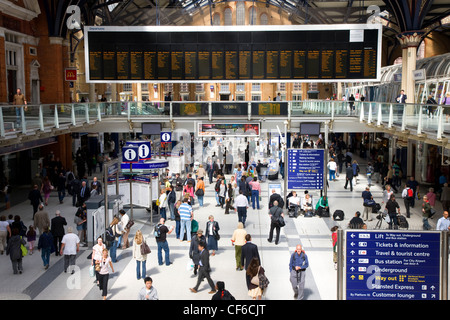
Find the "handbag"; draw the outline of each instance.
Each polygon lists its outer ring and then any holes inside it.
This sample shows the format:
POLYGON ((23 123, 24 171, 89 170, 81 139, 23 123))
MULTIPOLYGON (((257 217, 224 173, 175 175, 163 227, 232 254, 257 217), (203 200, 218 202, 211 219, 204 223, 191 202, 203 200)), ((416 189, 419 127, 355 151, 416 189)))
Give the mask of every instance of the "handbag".
POLYGON ((196 196, 204 196, 204 192, 203 189, 197 189, 195 193, 196 196))
POLYGON ((24 257, 28 254, 28 250, 26 249, 25 245, 21 244, 20 248, 21 248, 22 257, 24 257))
POLYGON ((130 219, 127 224, 125 228, 129 230, 134 224, 134 220, 130 219))
POLYGON ((151 251, 149 247, 146 243, 146 241, 143 241, 140 247, 141 255, 145 255, 151 253, 151 251))

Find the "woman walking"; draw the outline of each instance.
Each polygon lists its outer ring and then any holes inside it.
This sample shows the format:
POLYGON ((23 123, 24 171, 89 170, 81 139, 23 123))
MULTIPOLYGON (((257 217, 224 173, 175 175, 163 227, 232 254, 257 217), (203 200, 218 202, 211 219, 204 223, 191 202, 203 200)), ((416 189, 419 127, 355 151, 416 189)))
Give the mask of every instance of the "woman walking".
POLYGON ((45 175, 44 180, 40 191, 44 193, 44 201, 46 206, 48 206, 48 201, 50 194, 54 187, 52 185, 47 175, 46 177, 45 175))
POLYGON ((200 207, 203 207, 203 200, 205 192, 205 185, 203 179, 203 177, 199 177, 196 185, 196 189, 195 194, 197 197, 199 204, 200 207))
POLYGON ((215 251, 218 250, 218 246, 219 234, 218 232, 220 229, 219 225, 217 221, 214 221, 214 217, 215 216, 211 215, 208 218, 209 220, 206 225, 206 232, 207 246, 208 250, 212 250, 212 256, 216 255, 215 254, 215 251))
POLYGON ((257 284, 253 283, 252 279, 256 279, 260 275, 264 275, 265 270, 264 269, 264 268, 260 266, 259 259, 255 258, 253 258, 250 263, 246 271, 247 279, 248 295, 252 297, 253 300, 257 300, 255 299, 261 300, 263 292, 263 290, 257 284))
POLYGON ((133 257, 136 261, 136 272, 137 280, 140 280, 142 278, 146 278, 146 268, 147 254, 142 254, 141 251, 141 246, 145 241, 145 240, 141 231, 142 230, 137 230, 134 238, 133 245, 133 257))
POLYGON ((114 270, 113 265, 111 259, 108 255, 108 249, 104 248, 102 252, 102 257, 99 264, 100 264, 100 271, 98 272, 99 276, 99 287, 101 291, 102 289, 102 294, 103 300, 106 300, 107 295, 107 291, 109 276, 109 268, 111 268, 111 270, 114 274, 114 270))
POLYGON ((15 274, 19 273, 20 275, 23 271, 22 262, 23 255, 22 254, 21 245, 26 245, 26 243, 25 238, 24 240, 22 236, 20 236, 19 231, 17 228, 13 228, 12 231, 12 235, 8 242, 8 244, 6 250, 6 254, 9 255, 12 263, 13 273, 15 274))
POLYGON ((99 265, 102 258, 102 253, 105 248, 106 250, 106 247, 103 241, 102 237, 98 237, 96 246, 94 244, 91 261, 91 265, 95 265, 95 271, 97 284, 99 285, 99 275, 100 265, 99 265))
POLYGON ((246 244, 245 235, 246 237, 247 233, 242 222, 238 222, 237 228, 233 233, 231 240, 232 244, 235 248, 235 252, 236 270, 239 271, 243 269, 242 265, 241 264, 242 246, 246 244))

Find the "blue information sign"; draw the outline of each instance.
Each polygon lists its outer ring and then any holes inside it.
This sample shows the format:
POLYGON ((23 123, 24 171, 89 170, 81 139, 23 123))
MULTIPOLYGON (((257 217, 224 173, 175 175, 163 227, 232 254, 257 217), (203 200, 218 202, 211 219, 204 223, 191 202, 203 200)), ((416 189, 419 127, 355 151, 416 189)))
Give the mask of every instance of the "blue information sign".
POLYGON ((128 145, 130 146, 124 146, 122 149, 122 162, 125 163, 135 163, 139 162, 139 155, 138 146, 132 145, 128 145))
POLYGON ((440 300, 440 276, 441 272, 440 251, 441 236, 440 232, 417 232, 392 230, 388 231, 346 230, 345 269, 346 300, 440 300))
POLYGON ((161 132, 161 142, 166 142, 164 143, 171 142, 171 132, 161 132))
POLYGON ((126 145, 130 145, 137 146, 138 148, 138 152, 140 161, 145 160, 150 160, 151 158, 151 145, 150 141, 128 141, 127 140, 126 145))
POLYGON ((288 189, 323 189, 324 185, 324 149, 288 149, 287 169, 288 189))

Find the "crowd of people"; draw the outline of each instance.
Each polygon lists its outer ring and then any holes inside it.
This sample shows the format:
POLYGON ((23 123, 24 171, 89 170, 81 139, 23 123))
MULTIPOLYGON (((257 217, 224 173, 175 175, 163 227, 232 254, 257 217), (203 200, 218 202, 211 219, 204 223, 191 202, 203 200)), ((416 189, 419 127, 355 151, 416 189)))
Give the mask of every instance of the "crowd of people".
MULTIPOLYGON (((216 207, 222 209, 225 215, 236 211, 237 225, 230 240, 234 248, 236 271, 244 271, 249 296, 253 299, 261 299, 270 282, 262 265, 257 246, 246 229, 247 209, 264 210, 270 223, 270 229, 267 241, 280 244, 280 231, 285 223, 284 207, 294 212, 293 217, 297 216, 301 209, 306 215, 312 212, 320 216, 329 209, 328 199, 322 196, 314 207, 308 191, 301 199, 294 190, 288 195, 286 204, 281 196, 273 189, 268 200, 268 208, 263 208, 261 204, 261 163, 247 166, 239 164, 225 176, 220 165, 209 163, 202 165, 183 179, 179 173, 173 174, 168 168, 162 178, 161 192, 156 202, 160 218, 150 236, 145 236, 141 230, 136 230, 130 242, 129 237, 133 224, 126 212, 122 209, 108 227, 104 238, 98 238, 92 249, 91 262, 92 274, 103 298, 107 299, 109 274, 114 272, 114 265, 118 260, 117 249, 127 250, 131 246, 132 256, 136 263, 136 280, 144 280, 144 285, 137 295, 139 299, 160 299, 152 279, 148 276, 146 263, 150 250, 147 242, 154 236, 157 249, 157 261, 160 266, 169 266, 173 263, 171 259, 168 238, 174 230, 176 240, 189 243, 186 253, 192 261, 192 272, 197 278, 195 285, 189 289, 193 293, 197 293, 202 281, 206 279, 213 299, 234 299, 233 295, 226 290, 224 281, 213 282, 211 271, 211 258, 220 250, 221 226, 213 215, 209 214, 204 228, 198 225, 193 207, 198 202, 199 211, 204 205, 204 198, 207 192, 213 192, 216 207), (166 226, 167 220, 176 222, 174 227, 166 226)), ((27 228, 18 216, 12 217, 0 216, 0 254, 7 253, 10 257, 14 274, 23 273, 22 257, 40 250, 44 269, 49 269, 51 254, 60 255, 64 258, 64 272, 75 273, 76 256, 82 245, 86 246, 87 211, 85 202, 92 196, 103 192, 101 183, 96 177, 80 179, 70 171, 53 164, 54 172, 52 179, 48 175, 36 177, 28 197, 33 207, 33 224, 27 228), (59 210, 51 220, 46 208, 56 180, 59 203, 63 203, 66 189, 73 198, 75 231, 66 221, 59 210)), ((383 184, 383 197, 378 211, 384 211, 389 218, 389 228, 399 228, 400 209, 395 195, 402 183, 401 169, 397 163, 390 165, 385 173, 379 160, 369 162, 366 169, 367 186, 361 196, 363 200, 363 214, 357 211, 348 228, 367 228, 366 221, 371 221, 373 216, 372 207, 376 204, 370 191, 373 182, 383 184)), ((359 163, 352 158, 351 152, 340 146, 341 141, 335 141, 329 149, 330 161, 327 165, 330 183, 338 178, 346 164, 345 187, 353 190, 354 185, 361 182, 359 163)), ((290 257, 289 265, 291 285, 296 299, 304 299, 305 271, 309 266, 307 254, 299 244, 290 257)), ((407 219, 419 198, 419 185, 413 176, 405 182, 401 196, 404 201, 407 219)), ((423 229, 430 230, 428 219, 435 214, 436 194, 432 188, 422 197, 423 229)), ((450 203, 450 189, 444 180, 440 192, 444 210, 443 217, 437 222, 437 230, 449 230, 448 207, 450 203)), ((336 264, 337 226, 332 228, 333 260, 336 264)))

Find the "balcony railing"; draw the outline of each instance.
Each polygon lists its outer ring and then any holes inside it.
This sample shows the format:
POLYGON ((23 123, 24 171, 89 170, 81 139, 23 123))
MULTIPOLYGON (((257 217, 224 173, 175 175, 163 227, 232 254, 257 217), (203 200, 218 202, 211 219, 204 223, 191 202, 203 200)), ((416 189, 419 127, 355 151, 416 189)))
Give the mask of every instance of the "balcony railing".
POLYGON ((413 130, 418 134, 426 133, 435 135, 438 139, 443 137, 446 130, 450 131, 450 126, 447 119, 450 115, 450 106, 441 105, 405 104, 378 102, 355 102, 352 110, 348 101, 324 100, 306 100, 302 101, 284 101, 280 102, 270 101, 227 101, 213 102, 195 101, 189 102, 183 101, 163 102, 134 102, 124 101, 118 102, 74 103, 31 105, 24 107, 17 107, 8 105, 0 107, 0 138, 5 138, 19 134, 32 134, 37 131, 48 131, 55 129, 75 127, 119 117, 129 120, 140 118, 150 117, 155 120, 199 119, 206 120, 233 119, 238 120, 259 120, 263 119, 298 120, 303 117, 315 117, 333 120, 340 117, 350 117, 370 125, 382 126, 388 128, 396 127, 402 130, 413 130))

